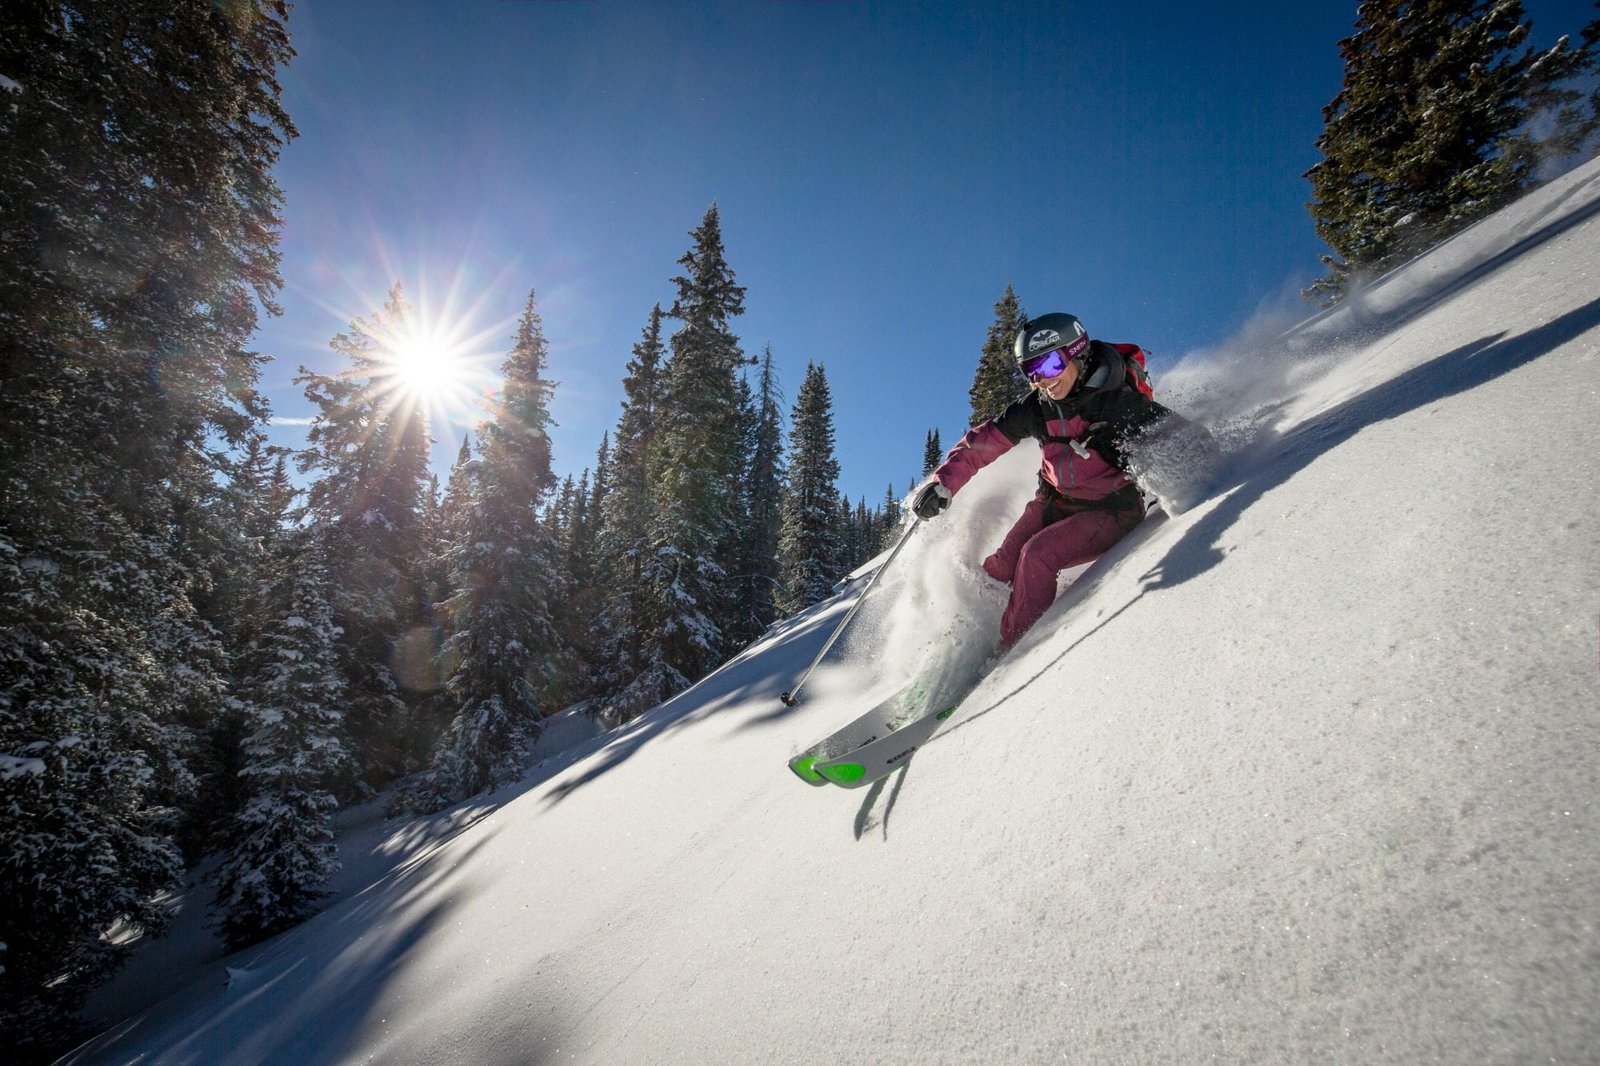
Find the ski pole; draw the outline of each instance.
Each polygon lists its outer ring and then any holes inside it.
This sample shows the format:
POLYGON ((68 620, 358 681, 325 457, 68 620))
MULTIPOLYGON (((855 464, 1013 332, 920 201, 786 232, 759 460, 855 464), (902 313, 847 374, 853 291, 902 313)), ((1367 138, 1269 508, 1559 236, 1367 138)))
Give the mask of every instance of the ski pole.
POLYGON ((853 605, 835 629, 810 665, 802 675, 792 690, 782 693, 780 699, 788 707, 796 706, 798 693, 814 670, 843 632, 867 598, 868 594, 884 571, 888 568, 923 520, 919 518, 910 524, 898 540, 888 557, 873 574, 853 605))

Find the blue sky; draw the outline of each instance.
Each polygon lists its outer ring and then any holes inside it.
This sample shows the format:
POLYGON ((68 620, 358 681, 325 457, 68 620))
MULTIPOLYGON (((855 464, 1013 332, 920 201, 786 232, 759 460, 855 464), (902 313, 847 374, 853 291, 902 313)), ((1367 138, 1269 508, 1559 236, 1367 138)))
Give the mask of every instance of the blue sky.
MULTIPOLYGON (((1352 29, 1356 3, 925 3, 818 1, 463 0, 451 3, 300 0, 289 22, 298 57, 282 76, 285 104, 301 132, 276 170, 287 197, 281 317, 265 320, 256 347, 276 359, 262 381, 282 424, 273 440, 299 446, 310 407, 291 380, 301 364, 326 372, 339 365, 327 342, 354 317, 370 315, 396 280, 426 315, 494 367, 530 289, 536 290, 550 351, 557 472, 578 474, 616 423, 624 367, 656 301, 669 306, 689 232, 717 202, 729 261, 748 298, 735 327, 748 355, 771 347, 791 404, 810 360, 824 364, 832 388, 842 492, 878 503, 891 482, 901 495, 919 472, 925 432, 937 427, 947 447, 966 429, 969 384, 996 302, 1009 282, 1029 312, 1073 311, 1098 338, 1139 343, 1153 353, 1152 370, 1229 337, 1262 306, 1278 306, 1318 274, 1320 246, 1305 207, 1322 113, 1343 77, 1336 43, 1352 29)), ((1583 0, 1527 0, 1535 44, 1546 46, 1594 16, 1583 0)), ((467 425, 440 422, 437 465, 447 469, 467 425)))

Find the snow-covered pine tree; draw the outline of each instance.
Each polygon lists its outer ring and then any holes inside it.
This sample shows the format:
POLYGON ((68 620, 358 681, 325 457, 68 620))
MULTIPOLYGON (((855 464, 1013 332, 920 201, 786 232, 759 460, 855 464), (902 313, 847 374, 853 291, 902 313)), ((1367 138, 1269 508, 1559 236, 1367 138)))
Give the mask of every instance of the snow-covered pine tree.
POLYGON ((444 607, 447 620, 446 656, 455 665, 446 689, 456 709, 428 770, 409 798, 415 810, 435 810, 510 781, 524 768, 529 749, 538 736, 545 695, 554 683, 562 649, 553 611, 569 594, 561 579, 561 547, 539 513, 555 486, 549 430, 552 383, 544 377, 548 351, 534 294, 530 293, 511 349, 502 367, 504 385, 492 419, 481 427, 481 457, 476 465, 476 490, 466 514, 463 534, 450 553, 454 593, 444 607))
MULTIPOLYGON (((1600 135, 1600 79, 1594 76, 1600 68, 1600 18, 1594 18, 1583 28, 1580 40, 1583 70, 1588 84, 1586 97, 1580 92, 1577 99, 1563 100, 1534 99, 1535 114, 1548 113, 1553 104, 1557 109, 1557 129, 1548 142, 1549 148, 1559 158, 1592 158, 1600 148, 1595 138, 1600 135)), ((1573 84, 1582 85, 1582 76, 1573 84)))
POLYGON ((414 334, 413 313, 397 283, 380 311, 333 338, 329 345, 347 360, 343 370, 323 375, 302 367, 297 381, 318 410, 308 433, 309 447, 296 458, 302 472, 317 475, 308 490, 308 514, 323 529, 329 569, 340 576, 333 593, 349 692, 346 720, 357 779, 344 786, 354 790, 379 786, 412 768, 407 759, 425 728, 420 709, 437 682, 428 641, 413 638, 428 631, 422 583, 427 544, 420 510, 427 479, 429 439, 421 400, 400 388, 394 370, 396 358, 414 334))
POLYGON ((276 291, 279 193, 269 171, 294 128, 280 107, 276 68, 289 58, 283 2, 71 4, 43 1, 0 6, 0 219, 0 657, 0 965, 0 1053, 13 1063, 37 1059, 68 1034, 82 994, 112 971, 123 951, 102 936, 115 921, 151 931, 165 921, 152 899, 179 876, 172 804, 189 796, 191 730, 221 707, 224 664, 220 637, 195 606, 207 601, 226 565, 215 559, 227 449, 242 444, 267 411, 255 389, 261 358, 245 346, 276 291))
POLYGON ((878 512, 877 539, 873 554, 880 552, 889 547, 895 538, 903 516, 901 503, 892 484, 887 485, 884 501, 878 512))
POLYGON ((1020 305, 1010 283, 995 306, 995 318, 988 331, 969 393, 971 404, 971 424, 975 425, 997 415, 1027 391, 1028 383, 1016 363, 1014 355, 1014 339, 1027 317, 1020 305))
POLYGON ((590 482, 591 471, 586 467, 580 473, 574 488, 574 495, 571 512, 571 520, 566 532, 570 543, 563 545, 574 565, 573 573, 584 564, 581 558, 587 546, 582 542, 588 537, 589 527, 588 510, 592 493, 590 482))
POLYGON ((922 476, 926 477, 934 471, 943 461, 944 455, 941 443, 939 429, 933 428, 928 431, 925 442, 922 470, 922 476))
POLYGON ((841 576, 854 570, 869 558, 874 542, 873 537, 874 517, 864 498, 859 499, 852 505, 845 496, 843 505, 849 516, 847 525, 850 535, 850 544, 840 563, 841 576))
POLYGON ((423 604, 433 604, 445 598, 448 583, 443 558, 448 545, 446 534, 442 486, 436 474, 430 471, 422 488, 419 518, 421 529, 421 570, 419 574, 419 597, 423 604))
POLYGON ((564 481, 556 504, 552 507, 546 523, 558 549, 557 562, 559 584, 568 591, 555 605, 553 617, 563 654, 554 671, 554 681, 546 694, 548 703, 555 707, 565 706, 568 701, 579 699, 588 677, 586 663, 590 609, 586 603, 592 593, 594 563, 593 524, 590 513, 593 497, 590 479, 591 472, 586 467, 575 480, 570 474, 564 481))
POLYGON ((644 564, 649 557, 653 506, 649 477, 656 432, 656 414, 665 349, 661 327, 663 313, 659 304, 654 307, 639 342, 634 345, 624 380, 622 410, 616 429, 598 542, 598 571, 603 577, 602 601, 598 617, 598 647, 594 669, 594 685, 611 718, 624 720, 664 699, 667 678, 659 659, 660 647, 645 640, 653 625, 652 602, 643 583, 644 564))
POLYGON ((547 510, 542 517, 546 526, 559 545, 564 546, 574 524, 574 517, 579 505, 577 501, 578 487, 574 478, 569 474, 561 481, 547 510))
POLYGON ((864 496, 863 505, 865 547, 861 563, 868 561, 882 550, 885 517, 881 509, 866 507, 864 496))
MULTIPOLYGON (((468 535, 468 523, 478 490, 479 461, 473 457, 473 440, 470 433, 464 435, 456 460, 447 479, 441 500, 438 519, 439 538, 430 548, 433 569, 438 575, 439 584, 428 610, 436 629, 440 628, 441 605, 452 594, 450 551, 468 535)), ((441 646, 437 664, 437 677, 447 680, 455 671, 457 664, 452 660, 449 647, 441 646)), ((449 696, 442 690, 434 694, 433 709, 441 723, 448 722, 453 709, 448 706, 449 696)))
POLYGON ((564 650, 554 702, 559 707, 591 695, 600 629, 598 620, 602 598, 601 586, 602 576, 599 541, 611 467, 609 432, 603 436, 592 477, 589 470, 584 471, 579 484, 582 501, 574 510, 575 524, 563 534, 564 564, 563 580, 569 592, 556 609, 556 619, 564 650))
POLYGON ((847 495, 840 495, 833 522, 838 549, 836 567, 842 574, 851 568, 861 549, 860 532, 856 523, 857 507, 847 495))
POLYGON ((780 584, 777 603, 780 610, 789 614, 814 604, 829 595, 840 575, 843 549, 839 534, 840 499, 837 488, 839 468, 836 458, 831 396, 823 367, 809 363, 791 418, 788 483, 784 494, 780 547, 780 584))
POLYGON ((744 484, 747 548, 743 581, 746 601, 743 628, 736 636, 741 643, 757 637, 777 616, 776 603, 778 539, 781 526, 781 504, 784 467, 782 444, 782 396, 770 345, 765 349, 754 397, 755 419, 749 450, 750 461, 744 484))
POLYGON ((337 654, 339 632, 334 620, 322 542, 315 530, 298 530, 289 537, 285 550, 265 572, 253 613, 264 621, 260 632, 239 658, 237 696, 245 732, 239 776, 243 802, 228 826, 222 861, 214 876, 217 887, 215 925, 230 951, 291 927, 313 913, 338 865, 330 818, 338 804, 328 787, 345 760, 342 717, 346 688, 337 654))
POLYGON ((603 434, 601 444, 597 452, 595 470, 591 485, 588 512, 590 516, 591 535, 597 537, 604 510, 604 499, 609 490, 609 478, 611 470, 610 455, 610 433, 603 434))
MULTIPOLYGON (((262 590, 285 565, 285 555, 295 549, 287 542, 290 518, 298 494, 287 472, 288 449, 268 446, 262 433, 252 434, 238 462, 231 466, 232 477, 224 493, 226 526, 235 532, 235 548, 230 554, 233 571, 219 584, 212 613, 222 621, 223 636, 230 658, 236 696, 252 650, 261 640, 266 627, 276 621, 262 612, 262 590)), ((239 773, 243 764, 243 746, 249 726, 241 700, 231 697, 216 714, 196 729, 196 751, 189 762, 199 786, 179 838, 188 856, 209 853, 223 843, 223 830, 246 801, 239 773)))
POLYGON ((746 469, 744 422, 739 385, 744 357, 730 320, 743 312, 743 292, 725 258, 718 209, 714 203, 691 235, 695 244, 679 261, 686 273, 673 279, 679 291, 670 315, 684 323, 671 339, 672 357, 665 370, 649 476, 654 506, 650 551, 641 579, 653 602, 648 614, 656 624, 645 633, 646 656, 661 685, 661 696, 674 694, 719 665, 729 650, 728 623, 737 602, 730 586, 727 560, 737 555, 742 529, 740 480, 746 469))
POLYGON ((1549 50, 1535 51, 1525 45, 1531 28, 1520 0, 1370 0, 1359 7, 1354 34, 1339 43, 1346 67, 1343 87, 1324 111, 1325 129, 1317 144, 1325 158, 1307 172, 1315 199, 1308 205, 1319 235, 1336 253, 1323 258, 1331 273, 1305 290, 1307 299, 1332 304, 1344 295, 1353 273, 1374 273, 1388 268, 1511 201, 1535 180, 1540 151, 1527 128, 1534 107, 1546 109, 1570 126, 1576 115, 1564 109, 1578 97, 1560 86, 1592 63, 1592 41, 1572 50, 1564 38, 1549 50))
POLYGON ((840 537, 842 548, 838 567, 840 574, 847 574, 862 565, 876 553, 878 540, 878 517, 867 505, 864 497, 851 504, 847 496, 841 500, 840 515, 840 537))
POLYGON ((438 523, 441 537, 435 549, 440 556, 447 553, 449 546, 457 540, 461 532, 461 525, 476 490, 474 483, 477 469, 472 453, 472 438, 468 433, 463 438, 457 457, 446 482, 441 502, 438 523))
POLYGON ((724 657, 745 644, 761 631, 754 624, 749 577, 754 565, 754 545, 749 535, 748 505, 750 501, 748 478, 759 422, 756 398, 748 376, 748 367, 756 364, 751 360, 742 367, 735 381, 739 429, 738 449, 740 468, 735 482, 732 509, 728 516, 730 535, 716 551, 716 558, 727 577, 714 621, 723 635, 724 657))
POLYGON ((230 521, 236 523, 245 541, 256 549, 258 556, 274 546, 283 533, 298 494, 288 473, 289 449, 266 445, 264 435, 256 434, 251 437, 238 467, 235 483, 237 505, 229 513, 230 521))

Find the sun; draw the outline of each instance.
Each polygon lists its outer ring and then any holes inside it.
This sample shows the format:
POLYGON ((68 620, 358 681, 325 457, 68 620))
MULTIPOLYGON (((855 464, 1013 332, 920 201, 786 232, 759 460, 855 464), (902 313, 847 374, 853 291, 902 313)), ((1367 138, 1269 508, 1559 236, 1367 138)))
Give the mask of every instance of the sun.
MULTIPOLYGON (((374 425, 400 419, 418 419, 435 441, 460 438, 493 418, 502 381, 503 341, 514 320, 493 313, 489 306, 499 290, 493 284, 474 286, 468 298, 468 274, 462 267, 446 275, 451 279, 442 292, 425 277, 415 286, 416 298, 397 281, 378 310, 365 316, 325 302, 326 311, 351 323, 351 335, 344 336, 352 362, 341 374, 375 404, 381 417, 374 425)), ((357 295, 357 302, 372 307, 370 292, 357 295)), ((390 273, 405 273, 399 266, 391 266, 390 273)))
POLYGON ((446 342, 430 338, 407 338, 393 354, 393 369, 397 387, 420 400, 453 391, 461 385, 465 366, 461 353, 446 342))
POLYGON ((484 398, 492 392, 497 380, 489 364, 491 357, 475 348, 479 338, 466 336, 464 327, 430 326, 423 321, 404 322, 402 328, 383 338, 384 364, 381 372, 382 386, 393 403, 421 412, 435 428, 473 424, 484 416, 484 398))

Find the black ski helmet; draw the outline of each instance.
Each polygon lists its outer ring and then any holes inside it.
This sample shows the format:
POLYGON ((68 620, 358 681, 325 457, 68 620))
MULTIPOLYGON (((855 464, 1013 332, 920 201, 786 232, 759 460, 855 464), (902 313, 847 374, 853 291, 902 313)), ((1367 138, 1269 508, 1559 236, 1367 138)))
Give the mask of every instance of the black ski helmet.
POLYGON ((1048 313, 1027 321, 1015 336, 1014 353, 1018 367, 1025 369, 1030 361, 1050 350, 1071 345, 1080 340, 1086 340, 1088 335, 1082 324, 1075 316, 1065 313, 1048 313))

